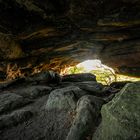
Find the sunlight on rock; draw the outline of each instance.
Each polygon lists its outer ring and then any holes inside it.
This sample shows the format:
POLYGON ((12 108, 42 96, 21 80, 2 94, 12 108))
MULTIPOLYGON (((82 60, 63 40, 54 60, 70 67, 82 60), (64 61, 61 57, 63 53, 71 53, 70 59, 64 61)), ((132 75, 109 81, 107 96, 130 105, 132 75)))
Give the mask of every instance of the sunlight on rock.
POLYGON ((100 60, 89 60, 85 61, 77 65, 77 68, 83 68, 85 72, 89 72, 93 70, 105 69, 109 69, 109 70, 113 72, 111 73, 115 73, 113 69, 107 66, 102 64, 100 60))
POLYGON ((65 73, 60 73, 63 75, 69 74, 84 73, 91 73, 95 75, 96 75, 96 77, 97 81, 105 85, 108 85, 112 83, 112 82, 125 81, 139 81, 140 79, 140 78, 133 77, 122 75, 115 73, 115 71, 111 68, 103 64, 102 63, 101 61, 96 59, 97 60, 87 60, 83 62, 78 64, 78 65, 71 67, 69 67, 65 69, 65 73))

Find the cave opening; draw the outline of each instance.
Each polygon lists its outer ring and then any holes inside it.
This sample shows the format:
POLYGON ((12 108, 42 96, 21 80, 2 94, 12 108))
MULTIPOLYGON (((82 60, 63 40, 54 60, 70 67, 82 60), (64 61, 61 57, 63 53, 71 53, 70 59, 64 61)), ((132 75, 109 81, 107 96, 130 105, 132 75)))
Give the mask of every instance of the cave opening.
POLYGON ((140 140, 140 47, 140 0, 48 0, 0 0, 0 140, 93 140, 140 140))
POLYGON ((60 74, 63 75, 75 74, 84 73, 90 73, 96 76, 96 78, 97 82, 101 83, 105 85, 109 85, 114 82, 121 82, 125 81, 126 82, 130 81, 132 82, 139 81, 140 79, 140 78, 126 75, 120 74, 119 74, 112 68, 102 63, 102 61, 98 59, 94 59, 94 60, 89 59, 75 65, 76 66, 71 66, 66 68, 63 70, 62 70, 60 74))

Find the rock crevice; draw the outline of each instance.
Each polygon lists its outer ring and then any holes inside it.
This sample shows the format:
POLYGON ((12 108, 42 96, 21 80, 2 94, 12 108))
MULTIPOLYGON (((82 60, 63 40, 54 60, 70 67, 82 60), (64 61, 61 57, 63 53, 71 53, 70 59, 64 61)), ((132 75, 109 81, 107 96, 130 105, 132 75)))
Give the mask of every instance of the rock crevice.
POLYGON ((140 76, 140 62, 138 58, 140 57, 140 41, 139 43, 140 35, 140 2, 137 0, 133 1, 119 0, 114 2, 113 0, 85 0, 81 2, 80 0, 62 0, 58 1, 54 0, 34 0, 36 1, 28 0, 0 0, 0 30, 1 34, 0 45, 1 63, 0 61, 1 68, 4 72, 9 63, 18 65, 21 68, 26 67, 30 65, 30 68, 34 68, 37 66, 43 66, 47 69, 51 68, 59 72, 66 66, 73 65, 88 59, 101 59, 104 63, 113 68, 119 73, 132 75, 133 76, 140 76), (10 33, 10 41, 3 40, 4 35, 8 38, 10 33))
MULTIPOLYGON (((40 140, 80 140, 91 139, 108 140, 114 140, 118 139, 127 140, 129 139, 134 140, 139 139, 140 135, 139 136, 140 124, 139 119, 140 113, 139 102, 140 82, 132 83, 126 82, 113 84, 107 87, 100 84, 96 82, 95 76, 87 73, 78 75, 70 75, 66 77, 61 77, 62 79, 58 84, 57 80, 56 83, 52 82, 50 77, 48 80, 49 72, 45 72, 48 74, 45 78, 44 73, 40 73, 41 80, 44 79, 43 82, 36 83, 36 81, 23 81, 19 84, 18 82, 10 81, 15 83, 1 89, 0 100, 0 139, 5 140, 21 140, 40 140), (74 78, 79 77, 78 82, 74 78), (86 87, 86 90, 83 89, 86 87), (88 88, 91 90, 87 90, 88 88)), ((34 79, 38 79, 38 75, 34 74, 34 79)), ((57 79, 55 72, 52 76, 57 79)))

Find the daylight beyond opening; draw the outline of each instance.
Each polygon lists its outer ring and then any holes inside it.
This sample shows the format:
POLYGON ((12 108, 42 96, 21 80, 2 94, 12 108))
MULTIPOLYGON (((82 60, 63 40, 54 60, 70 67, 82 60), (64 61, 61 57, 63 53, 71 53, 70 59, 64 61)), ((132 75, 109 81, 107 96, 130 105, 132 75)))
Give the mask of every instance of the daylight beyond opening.
POLYGON ((97 81, 105 85, 108 85, 112 83, 112 82, 125 81, 140 81, 140 78, 132 77, 118 74, 117 75, 113 69, 103 64, 102 63, 100 60, 87 60, 83 62, 78 64, 79 65, 74 65, 76 66, 66 68, 61 74, 64 75, 70 74, 83 73, 91 73, 95 75, 96 75, 96 77, 97 81))

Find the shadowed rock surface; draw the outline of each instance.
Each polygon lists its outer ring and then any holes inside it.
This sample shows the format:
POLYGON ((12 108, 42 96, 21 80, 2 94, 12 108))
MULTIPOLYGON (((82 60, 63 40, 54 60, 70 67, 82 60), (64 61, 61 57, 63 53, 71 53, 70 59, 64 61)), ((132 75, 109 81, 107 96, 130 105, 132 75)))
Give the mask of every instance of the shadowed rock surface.
POLYGON ((5 82, 0 82, 0 140, 92 140, 140 140, 140 110, 139 106, 140 100, 140 83, 113 83, 109 86, 105 86, 97 82, 95 76, 89 73, 63 76, 58 75, 66 68, 72 66, 89 59, 100 59, 105 64, 113 68, 118 73, 140 77, 140 0, 74 0, 0 0, 0 80, 5 82))
MULTIPOLYGON (((95 77, 94 75, 90 75, 89 79, 87 78, 90 74, 86 73, 83 76, 82 82, 78 82, 67 79, 67 83, 62 81, 58 84, 56 76, 56 83, 52 82, 51 77, 49 80, 44 77, 42 77, 43 82, 35 82, 38 77, 35 73, 34 77, 35 81, 31 80, 30 81, 26 80, 19 83, 17 82, 6 87, 1 89, 0 100, 0 139, 3 140, 46 140, 91 140, 93 135, 96 139, 107 140, 110 138, 116 140, 115 135, 119 134, 119 138, 126 139, 129 137, 131 140, 135 140, 135 138, 139 138, 139 106, 137 106, 139 103, 139 82, 127 84, 122 90, 116 88, 116 90, 110 86, 105 86, 98 83, 95 80, 91 81, 90 76, 95 77), (121 125, 118 125, 119 121, 121 121, 121 125), (108 114, 110 116, 108 119, 108 114), (121 91, 118 93, 116 92, 121 91)), ((80 75, 73 75, 75 78, 80 75)), ((49 71, 45 73, 49 75, 49 71)))
POLYGON ((87 95, 80 98, 80 99, 77 104, 76 115, 71 128, 66 140, 84 140, 89 137, 89 139, 92 132, 93 134, 93 129, 95 129, 97 124, 99 123, 98 121, 100 117, 100 110, 102 106, 104 103, 104 101, 100 98, 93 96, 87 95))
POLYGON ((140 139, 140 115, 140 108, 138 105, 140 102, 140 83, 129 83, 118 93, 112 101, 102 107, 101 113, 102 115, 102 121, 99 127, 93 136, 93 140, 130 140, 128 139, 136 140, 140 139))
POLYGON ((90 73, 86 73, 88 74, 75 74, 77 75, 73 74, 63 76, 62 81, 65 82, 69 81, 70 82, 77 82, 90 81, 96 81, 96 76, 95 76, 90 73))
POLYGON ((48 69, 52 69, 58 72, 71 65, 74 65, 88 59, 101 59, 103 63, 115 69, 116 72, 135 76, 140 76, 140 59, 139 61, 140 54, 140 4, 139 0, 119 0, 115 1, 111 0, 85 0, 81 2, 80 0, 39 0, 1 0, 0 3, 0 64, 0 71, 6 72, 7 66, 14 67, 15 63, 22 73, 28 73, 30 69, 32 73, 36 67, 40 70, 48 69))

